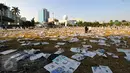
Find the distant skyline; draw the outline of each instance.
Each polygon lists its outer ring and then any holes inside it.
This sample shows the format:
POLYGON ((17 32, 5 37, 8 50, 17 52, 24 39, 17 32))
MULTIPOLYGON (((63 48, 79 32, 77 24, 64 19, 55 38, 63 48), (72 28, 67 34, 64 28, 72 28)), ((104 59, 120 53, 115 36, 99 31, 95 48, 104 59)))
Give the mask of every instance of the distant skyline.
POLYGON ((49 9, 47 10, 51 13, 50 14, 52 18, 52 13, 54 13, 54 16, 59 19, 62 19, 63 15, 68 15, 69 19, 75 18, 79 18, 87 21, 101 21, 118 20, 129 20, 130 22, 130 0, 0 0, 1 3, 4 3, 10 7, 14 6, 19 7, 22 16, 28 18, 26 19, 30 20, 34 17, 35 17, 37 21, 38 19, 38 11, 44 8, 49 9))

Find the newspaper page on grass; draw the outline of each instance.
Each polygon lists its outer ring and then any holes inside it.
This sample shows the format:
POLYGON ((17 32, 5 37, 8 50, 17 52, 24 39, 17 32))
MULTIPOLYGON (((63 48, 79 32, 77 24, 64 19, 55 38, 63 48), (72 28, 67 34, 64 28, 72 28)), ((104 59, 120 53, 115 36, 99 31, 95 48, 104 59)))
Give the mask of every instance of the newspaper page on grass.
POLYGON ((107 66, 96 66, 92 67, 92 69, 93 73, 113 73, 109 67, 107 66))
POLYGON ((97 66, 96 66, 92 67, 92 69, 93 73, 103 73, 101 70, 101 68, 97 66))
POLYGON ((111 69, 107 66, 98 66, 101 68, 102 72, 103 73, 112 73, 111 69))
MULTIPOLYGON (((48 71, 51 71, 51 73, 62 73, 62 72, 65 72, 65 73, 73 73, 78 67, 80 65, 80 62, 77 62, 77 61, 71 59, 61 55, 59 56, 53 60, 54 66, 55 66, 53 69, 55 70, 49 70, 47 69, 48 71), (56 70, 57 72, 55 72, 56 70), (56 66, 55 65, 56 65, 56 66), (56 68, 55 68, 56 67, 56 68)), ((45 68, 46 69, 46 67, 45 68)))

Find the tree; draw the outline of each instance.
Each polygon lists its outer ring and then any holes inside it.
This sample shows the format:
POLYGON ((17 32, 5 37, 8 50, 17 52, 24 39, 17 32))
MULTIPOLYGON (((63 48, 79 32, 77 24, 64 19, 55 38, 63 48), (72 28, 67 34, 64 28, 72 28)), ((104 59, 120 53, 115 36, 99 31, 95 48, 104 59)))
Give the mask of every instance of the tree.
POLYGON ((19 18, 17 18, 20 13, 20 11, 18 7, 12 7, 12 11, 11 9, 12 12, 15 16, 15 22, 17 25, 17 19, 19 18))
POLYGON ((117 20, 115 20, 114 24, 118 26, 122 25, 121 24, 121 22, 117 20))
POLYGON ((25 23, 24 21, 22 26, 25 30, 25 28, 29 28, 32 23, 30 21, 25 21, 25 23))
POLYGON ((112 26, 114 22, 113 23, 113 19, 112 21, 111 19, 109 23, 111 27, 112 26))
POLYGON ((128 22, 126 20, 122 20, 122 22, 128 22))
POLYGON ((32 18, 31 23, 30 27, 31 26, 35 26, 35 23, 34 18, 32 18))
POLYGON ((82 23, 84 22, 80 21, 76 23, 78 26, 82 26, 84 24, 82 23))
POLYGON ((100 24, 98 21, 97 21, 95 21, 95 26, 98 26, 99 28, 100 24))

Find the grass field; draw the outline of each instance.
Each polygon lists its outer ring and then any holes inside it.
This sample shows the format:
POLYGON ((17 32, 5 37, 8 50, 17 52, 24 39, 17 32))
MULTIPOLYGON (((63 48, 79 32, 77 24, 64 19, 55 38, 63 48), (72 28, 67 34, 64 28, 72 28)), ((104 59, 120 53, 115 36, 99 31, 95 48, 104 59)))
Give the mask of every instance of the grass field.
MULTIPOLYGON (((97 40, 100 38, 84 37, 76 37, 80 40, 77 42, 71 43, 67 41, 73 37, 68 37, 68 38, 55 40, 56 41, 52 40, 48 40, 51 38, 38 39, 32 40, 25 40, 23 41, 38 42, 49 42, 49 45, 45 45, 29 46, 30 45, 26 46, 21 46, 21 45, 17 39, 11 40, 5 43, 1 43, 9 46, 6 48, 1 48, 0 51, 2 51, 6 49, 16 49, 20 50, 27 49, 32 49, 32 48, 36 49, 40 49, 42 52, 47 53, 53 53, 59 49, 57 48, 55 48, 56 43, 58 42, 62 42, 66 43, 65 45, 58 47, 63 49, 66 51, 62 54, 64 55, 70 58, 72 58, 70 57, 76 53, 71 52, 70 49, 72 47, 78 47, 82 48, 82 45, 84 44, 88 45, 92 45, 92 48, 88 50, 90 51, 94 51, 100 48, 105 50, 107 52, 111 52, 119 56, 119 58, 118 59, 112 58, 113 57, 106 55, 108 56, 107 58, 96 55, 94 58, 86 57, 83 61, 82 59, 81 64, 78 68, 74 73, 92 73, 92 71, 91 67, 94 66, 102 65, 109 66, 110 68, 113 72, 114 73, 130 73, 130 62, 125 59, 124 58, 125 54, 123 53, 121 53, 117 52, 116 48, 129 49, 130 49, 130 39, 129 37, 125 37, 121 38, 122 41, 126 41, 127 42, 126 46, 123 42, 121 45, 117 46, 113 44, 111 44, 111 40, 107 37, 105 38, 107 38, 106 42, 111 46, 101 46, 97 44, 99 43, 93 43, 88 40, 94 39, 92 40, 97 40), (83 43, 84 41, 86 43, 83 43), (87 40, 84 40, 85 39, 87 40)), ((28 70, 24 70, 28 73, 48 73, 43 71, 46 71, 42 68, 41 67, 39 68, 40 65, 36 63, 34 67, 34 70, 33 68, 28 70)), ((24 73, 23 71, 22 73, 24 73)))

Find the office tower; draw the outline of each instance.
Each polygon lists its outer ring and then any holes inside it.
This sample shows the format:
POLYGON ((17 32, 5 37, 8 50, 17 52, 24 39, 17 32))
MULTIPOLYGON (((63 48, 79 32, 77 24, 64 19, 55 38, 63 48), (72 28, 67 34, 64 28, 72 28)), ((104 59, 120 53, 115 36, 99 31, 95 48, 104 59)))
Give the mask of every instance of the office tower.
POLYGON ((39 22, 43 23, 48 22, 48 18, 51 17, 49 15, 49 11, 48 10, 44 8, 45 9, 40 10, 39 15, 38 19, 39 17, 39 22))

